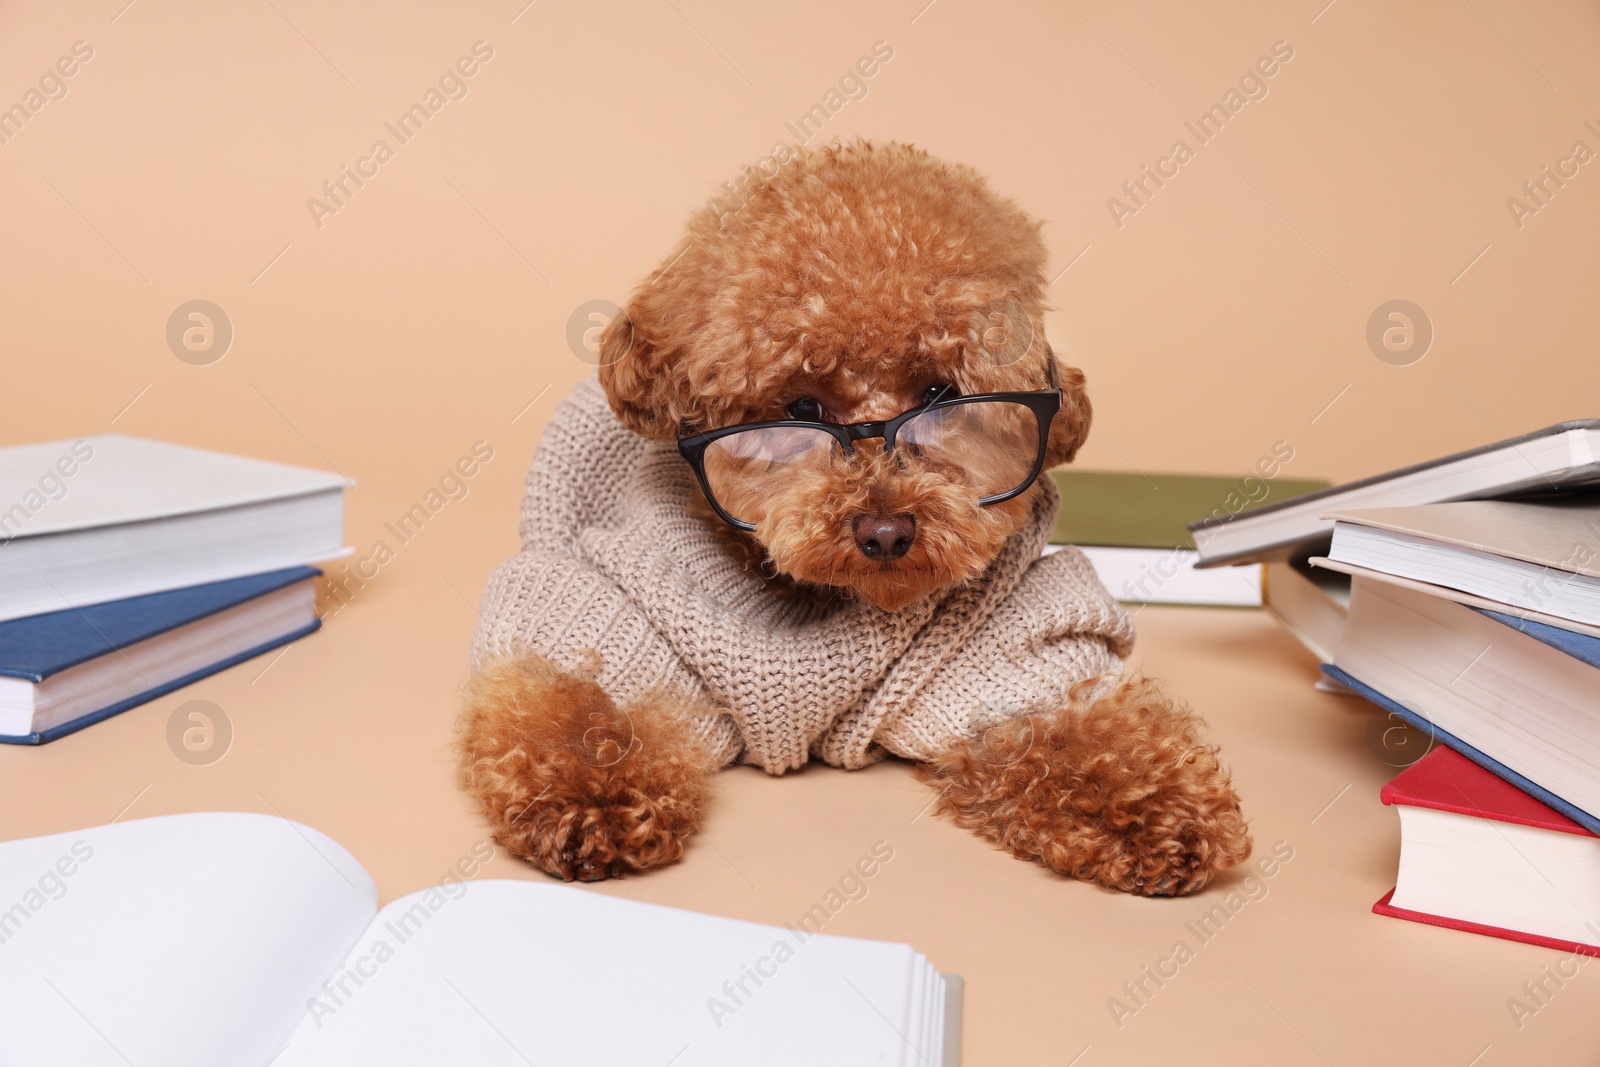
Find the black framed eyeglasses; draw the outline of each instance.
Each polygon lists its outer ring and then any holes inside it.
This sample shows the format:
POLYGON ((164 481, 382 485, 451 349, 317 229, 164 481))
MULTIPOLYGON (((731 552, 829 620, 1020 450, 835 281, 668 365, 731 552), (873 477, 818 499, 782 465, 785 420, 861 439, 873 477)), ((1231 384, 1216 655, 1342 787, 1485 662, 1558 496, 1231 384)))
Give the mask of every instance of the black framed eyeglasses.
POLYGON ((854 442, 882 438, 884 452, 892 454, 904 469, 933 471, 976 492, 979 506, 994 505, 1022 494, 1043 470, 1051 424, 1063 401, 1051 359, 1052 389, 1032 392, 1004 392, 955 397, 918 406, 888 420, 845 424, 789 419, 752 422, 684 436, 677 441, 680 454, 690 463, 706 496, 720 517, 737 528, 754 531, 779 492, 808 477, 821 477, 837 460, 854 455, 854 442))

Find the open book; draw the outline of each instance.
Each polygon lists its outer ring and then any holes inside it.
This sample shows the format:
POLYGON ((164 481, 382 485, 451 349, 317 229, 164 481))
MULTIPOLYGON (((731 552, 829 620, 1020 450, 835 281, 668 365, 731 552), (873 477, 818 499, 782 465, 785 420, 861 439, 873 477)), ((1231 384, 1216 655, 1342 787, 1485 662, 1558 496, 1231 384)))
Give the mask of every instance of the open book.
POLYGON ((0 844, 0 1063, 121 1067, 132 1064, 258 1067, 324 1065, 550 1064, 769 1065, 959 1063, 959 979, 943 977, 911 946, 810 933, 794 926, 772 927, 644 904, 556 883, 469 879, 494 852, 486 841, 472 848, 431 887, 377 909, 375 885, 350 854, 319 832, 282 818, 234 812, 167 816, 0 844))

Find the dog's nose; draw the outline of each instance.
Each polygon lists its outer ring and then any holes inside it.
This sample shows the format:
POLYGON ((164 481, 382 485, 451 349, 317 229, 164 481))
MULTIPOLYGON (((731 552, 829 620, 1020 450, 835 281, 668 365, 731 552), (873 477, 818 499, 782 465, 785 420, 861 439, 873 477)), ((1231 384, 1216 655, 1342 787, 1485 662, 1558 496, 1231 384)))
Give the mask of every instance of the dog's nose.
POLYGON ((897 515, 889 516, 872 514, 857 517, 853 524, 853 533, 859 548, 867 557, 875 559, 897 558, 905 555, 915 541, 915 519, 909 515, 897 515))

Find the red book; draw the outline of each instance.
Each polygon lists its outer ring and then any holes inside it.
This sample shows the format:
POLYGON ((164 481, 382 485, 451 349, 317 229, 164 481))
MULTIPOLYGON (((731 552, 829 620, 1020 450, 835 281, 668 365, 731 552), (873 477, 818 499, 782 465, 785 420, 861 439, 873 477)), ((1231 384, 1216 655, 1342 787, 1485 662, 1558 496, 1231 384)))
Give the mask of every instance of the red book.
POLYGON ((1373 905, 1376 913, 1600 957, 1600 837, 1450 749, 1439 746, 1384 787, 1380 799, 1399 809, 1403 832, 1398 886, 1373 905))

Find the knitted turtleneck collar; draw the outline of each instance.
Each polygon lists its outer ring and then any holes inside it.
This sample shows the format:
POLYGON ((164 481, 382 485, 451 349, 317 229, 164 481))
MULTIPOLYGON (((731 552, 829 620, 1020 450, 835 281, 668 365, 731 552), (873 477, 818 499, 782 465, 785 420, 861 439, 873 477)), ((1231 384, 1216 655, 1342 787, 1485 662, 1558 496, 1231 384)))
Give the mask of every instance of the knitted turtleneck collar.
POLYGON ((1061 701, 1074 682, 1119 670, 1133 639, 1130 622, 1076 549, 1041 557, 1060 499, 1051 479, 1041 480, 1030 524, 1011 538, 981 578, 892 613, 859 601, 783 595, 736 560, 713 528, 691 511, 694 477, 670 443, 643 440, 617 422, 593 377, 561 404, 546 431, 527 477, 520 528, 523 550, 499 567, 488 582, 474 644, 474 662, 525 647, 576 670, 590 648, 601 654, 600 682, 620 705, 661 685, 686 690, 716 709, 697 726, 724 763, 740 756, 776 774, 800 766, 814 755, 841 767, 861 767, 889 753, 925 759, 1005 718, 1061 701))

